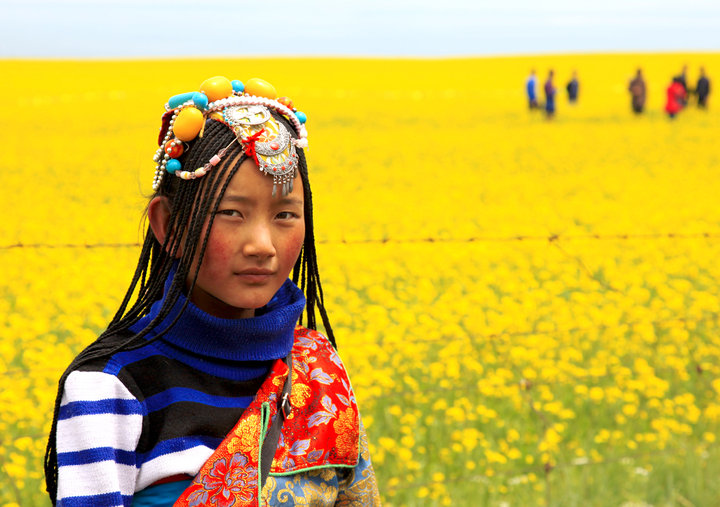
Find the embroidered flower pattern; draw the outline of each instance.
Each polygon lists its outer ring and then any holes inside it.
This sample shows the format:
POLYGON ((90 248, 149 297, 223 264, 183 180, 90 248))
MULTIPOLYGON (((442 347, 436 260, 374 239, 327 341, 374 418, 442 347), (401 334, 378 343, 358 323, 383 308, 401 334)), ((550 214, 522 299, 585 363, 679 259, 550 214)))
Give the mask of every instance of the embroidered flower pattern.
POLYGON ((357 452, 358 440, 358 433, 352 429, 358 427, 357 412, 350 408, 340 413, 340 415, 333 425, 336 435, 336 446, 338 455, 343 456, 349 456, 353 451, 357 452))
POLYGON ((227 446, 230 453, 242 452, 249 453, 253 461, 257 461, 258 459, 260 432, 260 417, 256 414, 252 414, 239 422, 233 433, 234 435, 227 446))
POLYGON ((232 456, 231 462, 227 464, 226 458, 221 458, 215 461, 211 470, 202 477, 201 485, 203 489, 194 491, 188 498, 189 507, 204 505, 213 505, 219 507, 231 507, 252 501, 257 485, 257 469, 247 466, 249 461, 243 453, 237 453, 232 456))
POLYGON ((292 393, 290 397, 292 406, 295 407, 304 407, 306 404, 312 393, 310 387, 306 384, 298 382, 296 383, 293 378, 292 393))

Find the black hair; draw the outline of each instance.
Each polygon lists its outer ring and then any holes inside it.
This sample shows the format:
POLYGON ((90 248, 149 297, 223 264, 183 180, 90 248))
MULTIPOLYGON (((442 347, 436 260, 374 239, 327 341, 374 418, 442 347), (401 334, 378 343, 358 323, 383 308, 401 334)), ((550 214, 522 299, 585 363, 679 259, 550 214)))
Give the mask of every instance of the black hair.
MULTIPOLYGON (((184 152, 178 159, 185 168, 201 167, 223 148, 227 148, 223 163, 217 165, 201 178, 185 180, 166 174, 152 198, 165 195, 170 206, 170 215, 167 227, 168 233, 161 244, 148 226, 134 275, 119 308, 105 331, 73 360, 59 380, 51 429, 46 450, 44 465, 47 491, 53 504, 56 505, 58 473, 56 438, 58 416, 64 383, 70 373, 89 362, 108 358, 117 352, 138 348, 162 336, 173 326, 188 304, 189 298, 171 324, 149 340, 143 338, 165 319, 185 289, 186 280, 191 280, 187 294, 192 292, 204 254, 215 214, 227 187, 243 161, 247 158, 233 132, 223 123, 211 119, 206 121, 203 135, 188 143, 184 152), (163 297, 164 286, 175 264, 176 272, 157 316, 141 331, 132 334, 128 329, 149 312, 152 305, 163 297)), ((316 312, 320 315, 328 340, 336 347, 334 335, 326 312, 318 268, 312 215, 313 205, 306 158, 302 149, 298 148, 298 172, 303 184, 305 232, 302 250, 293 268, 292 279, 306 295, 305 315, 308 327, 315 329, 317 325, 316 312)), ((273 114, 276 120, 282 122, 291 134, 295 133, 294 127, 281 115, 273 114)))

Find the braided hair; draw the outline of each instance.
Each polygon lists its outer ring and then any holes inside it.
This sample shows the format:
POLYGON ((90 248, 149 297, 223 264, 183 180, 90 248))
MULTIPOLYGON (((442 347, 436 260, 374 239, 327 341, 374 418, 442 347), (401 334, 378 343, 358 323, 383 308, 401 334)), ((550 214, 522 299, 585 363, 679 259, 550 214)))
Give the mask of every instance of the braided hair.
MULTIPOLYGON (((150 339, 143 338, 167 317, 185 288, 187 279, 190 283, 188 294, 192 293, 204 255, 215 214, 229 183, 247 157, 238 142, 233 142, 235 135, 225 124, 209 118, 205 125, 203 136, 191 141, 180 159, 183 167, 200 167, 223 148, 227 148, 224 162, 216 166, 202 178, 186 180, 166 175, 152 197, 163 196, 167 198, 170 209, 166 235, 161 245, 148 225, 135 272, 122 302, 106 330, 74 359, 59 380, 51 429, 46 450, 44 465, 47 491, 54 506, 57 498, 58 472, 56 439, 58 418, 64 383, 70 373, 85 364, 110 357, 117 352, 136 349, 163 336, 177 321, 189 302, 186 298, 182 308, 171 324, 150 339), (163 297, 164 285, 175 265, 176 271, 159 312, 145 328, 135 334, 128 329, 149 312, 152 305, 163 297)), ((292 279, 306 295, 305 314, 308 328, 316 328, 318 312, 330 343, 336 348, 334 335, 326 312, 317 261, 312 214, 312 197, 306 159, 302 149, 298 148, 298 172, 303 183, 305 234, 302 250, 293 268, 292 279)), ((284 123, 290 133, 296 135, 293 126, 281 115, 272 113, 276 120, 284 123)))

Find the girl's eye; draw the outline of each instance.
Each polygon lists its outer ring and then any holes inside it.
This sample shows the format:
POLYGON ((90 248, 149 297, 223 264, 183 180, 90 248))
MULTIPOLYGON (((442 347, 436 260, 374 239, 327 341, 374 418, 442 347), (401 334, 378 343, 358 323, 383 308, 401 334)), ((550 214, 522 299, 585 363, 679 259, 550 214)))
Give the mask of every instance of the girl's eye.
POLYGON ((227 210, 219 210, 218 213, 219 214, 232 217, 242 217, 242 215, 239 211, 230 209, 225 209, 227 210))
POLYGON ((284 220, 296 218, 299 218, 299 215, 296 213, 288 211, 285 211, 278 213, 276 217, 279 219, 284 220))

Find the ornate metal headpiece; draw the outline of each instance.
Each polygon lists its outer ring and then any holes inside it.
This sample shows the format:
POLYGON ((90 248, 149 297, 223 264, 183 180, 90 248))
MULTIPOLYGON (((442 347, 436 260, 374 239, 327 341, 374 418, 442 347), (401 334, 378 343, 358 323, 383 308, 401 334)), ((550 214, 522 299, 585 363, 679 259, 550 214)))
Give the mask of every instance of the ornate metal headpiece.
POLYGON ((201 177, 219 163, 232 143, 239 142, 244 152, 255 161, 260 171, 273 177, 273 197, 279 184, 282 188, 282 196, 292 191, 298 164, 297 148, 307 148, 306 115, 294 108, 291 100, 286 97, 277 98, 277 93, 272 85, 261 79, 253 78, 245 84, 239 81, 231 81, 220 75, 202 82, 199 92, 189 92, 171 97, 165 107, 166 111, 158 140, 159 147, 154 158, 157 164, 152 189, 157 190, 166 172, 186 180, 201 177), (205 122, 208 117, 223 122, 234 132, 235 138, 231 144, 222 149, 203 166, 192 170, 184 169, 178 159, 187 147, 186 143, 203 134, 205 122), (292 136, 284 124, 273 117, 270 110, 275 111, 288 119, 296 131, 297 139, 292 136))

